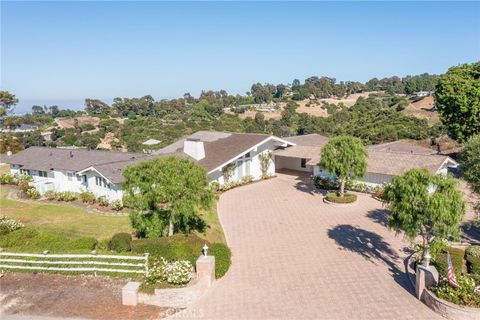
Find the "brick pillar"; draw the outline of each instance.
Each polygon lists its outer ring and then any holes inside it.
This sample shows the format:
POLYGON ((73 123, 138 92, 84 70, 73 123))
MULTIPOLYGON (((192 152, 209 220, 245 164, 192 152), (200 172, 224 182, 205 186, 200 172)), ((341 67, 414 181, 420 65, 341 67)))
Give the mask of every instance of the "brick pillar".
POLYGON ((136 306, 138 302, 138 291, 141 284, 138 282, 128 282, 122 289, 122 304, 125 305, 136 306))
POLYGON ((438 272, 434 266, 430 266, 427 268, 424 266, 418 265, 417 268, 416 273, 415 292, 418 299, 422 301, 422 295, 425 289, 426 289, 437 284, 439 276, 438 277, 438 272))
POLYGON ((215 279, 215 257, 213 256, 206 256, 202 255, 197 259, 196 264, 196 269, 197 279, 206 278, 208 279, 209 286, 215 279))

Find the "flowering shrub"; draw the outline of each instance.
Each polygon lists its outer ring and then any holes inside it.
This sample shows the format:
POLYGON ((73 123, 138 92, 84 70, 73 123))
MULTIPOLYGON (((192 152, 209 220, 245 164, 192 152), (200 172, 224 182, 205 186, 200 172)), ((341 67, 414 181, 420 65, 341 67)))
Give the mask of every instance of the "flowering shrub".
POLYGON ((183 260, 179 261, 169 262, 162 257, 158 258, 154 258, 150 259, 149 264, 149 274, 145 280, 148 285, 153 285, 161 281, 167 282, 167 283, 179 285, 188 283, 191 280, 193 267, 189 261, 183 260))
POLYGON ((102 206, 107 207, 109 204, 109 202, 106 196, 99 196, 96 200, 99 205, 102 206))
POLYGON ((30 187, 29 183, 34 180, 33 179, 31 176, 27 175, 21 175, 17 176, 17 183, 20 188, 24 191, 25 191, 30 187))
POLYGON ((13 219, 11 219, 6 216, 0 216, 0 234, 6 234, 6 233, 20 229, 24 227, 24 224, 13 219))
POLYGON ((86 203, 91 204, 95 203, 96 199, 95 195, 91 192, 90 192, 84 191, 86 192, 82 192, 79 194, 79 198, 82 202, 86 203))
POLYGON ((64 192, 60 192, 56 194, 57 196, 57 200, 60 201, 72 201, 76 200, 77 196, 74 192, 66 191, 64 192))
POLYGON ((25 193, 29 198, 36 199, 40 198, 40 194, 38 190, 37 189, 33 187, 30 187, 23 191, 25 192, 25 193))
POLYGON ((441 299, 449 301, 459 305, 463 305, 473 307, 480 307, 480 296, 477 288, 477 292, 475 292, 476 284, 475 280, 469 276, 457 276, 457 281, 461 288, 456 288, 450 285, 447 278, 443 278, 436 287, 430 289, 441 299))
POLYGON ((48 200, 55 200, 57 197, 57 195, 55 191, 53 190, 49 190, 44 193, 44 197, 48 200))
POLYGON ((0 184, 17 184, 18 182, 18 176, 10 173, 3 173, 5 174, 0 174, 0 184))
POLYGON ((118 200, 115 200, 111 202, 111 205, 110 203, 112 209, 116 211, 120 211, 123 207, 122 201, 118 200))

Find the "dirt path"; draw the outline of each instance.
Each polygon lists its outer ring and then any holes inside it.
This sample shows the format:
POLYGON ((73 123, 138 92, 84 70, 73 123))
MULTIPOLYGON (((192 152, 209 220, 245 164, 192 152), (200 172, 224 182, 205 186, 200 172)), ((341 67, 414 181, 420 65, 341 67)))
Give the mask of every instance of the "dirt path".
POLYGON ((0 280, 0 319, 17 318, 23 318, 28 319, 34 316, 91 319, 159 319, 164 317, 167 312, 173 312, 169 309, 140 304, 135 307, 123 306, 121 302, 121 289, 128 280, 105 277, 81 276, 69 276, 61 275, 22 273, 6 273, 0 280))

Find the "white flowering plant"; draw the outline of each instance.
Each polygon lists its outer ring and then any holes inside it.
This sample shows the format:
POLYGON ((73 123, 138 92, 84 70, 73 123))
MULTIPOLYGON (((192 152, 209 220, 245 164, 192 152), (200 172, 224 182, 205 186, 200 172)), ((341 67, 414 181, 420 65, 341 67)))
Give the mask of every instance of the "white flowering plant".
POLYGON ((25 226, 24 224, 13 219, 11 219, 6 216, 0 216, 0 234, 5 234, 9 232, 17 230, 24 227, 25 226))
POLYGON ((185 260, 169 262, 162 257, 158 258, 151 258, 149 262, 149 273, 146 277, 145 282, 149 285, 153 285, 161 281, 166 282, 172 284, 179 285, 188 283, 192 278, 193 265, 190 262, 185 260))

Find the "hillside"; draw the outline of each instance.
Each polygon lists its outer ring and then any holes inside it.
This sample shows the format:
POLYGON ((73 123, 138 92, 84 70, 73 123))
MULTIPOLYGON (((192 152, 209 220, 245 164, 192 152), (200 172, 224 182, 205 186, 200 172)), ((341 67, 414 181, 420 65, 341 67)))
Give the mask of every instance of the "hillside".
POLYGON ((439 117, 438 112, 433 110, 435 103, 434 99, 431 95, 416 102, 411 103, 407 106, 403 112, 404 114, 416 117, 416 118, 423 119, 427 120, 429 124, 434 124, 439 122, 439 117))

